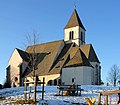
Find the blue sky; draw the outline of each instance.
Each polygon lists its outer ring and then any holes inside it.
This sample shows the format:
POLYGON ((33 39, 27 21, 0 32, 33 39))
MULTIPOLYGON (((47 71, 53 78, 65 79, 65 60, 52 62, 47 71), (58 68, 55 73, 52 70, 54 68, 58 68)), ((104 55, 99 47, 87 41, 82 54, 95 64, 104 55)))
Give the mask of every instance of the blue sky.
MULTIPOLYGON (((6 75, 6 69, 8 62, 9 59, 15 47, 19 48, 24 49, 24 45, 22 44, 26 42, 25 37, 26 33, 31 33, 34 29, 40 36, 40 43, 48 42, 49 41, 60 40, 64 38, 64 32, 63 30, 69 19, 74 9, 74 0, 1 0, 0 3, 0 37, 1 35, 0 42, 0 54, 1 52, 0 59, 0 83, 4 83, 6 75)), ((120 0, 75 0, 77 1, 76 5, 77 11, 87 31, 86 32, 86 43, 92 43, 95 50, 101 62, 102 70, 102 81, 106 81, 107 72, 108 72, 113 64, 118 64, 116 65, 120 66, 120 61, 119 63, 120 55, 120 42, 119 44, 120 36, 120 5, 120 0)))

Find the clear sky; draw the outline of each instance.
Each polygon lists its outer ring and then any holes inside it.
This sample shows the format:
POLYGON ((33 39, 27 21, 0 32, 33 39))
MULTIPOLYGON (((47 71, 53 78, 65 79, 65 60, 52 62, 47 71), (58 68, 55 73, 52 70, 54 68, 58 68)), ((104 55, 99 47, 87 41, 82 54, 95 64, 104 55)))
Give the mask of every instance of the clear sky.
MULTIPOLYGON (((49 41, 60 40, 64 38, 64 28, 68 21, 74 9, 74 0, 0 0, 0 44, 0 83, 3 83, 5 81, 6 73, 6 69, 10 57, 15 47, 19 48, 24 49, 24 47, 23 43, 25 43, 25 34, 30 33, 34 30, 40 35, 40 43, 48 42, 49 41)), ((110 69, 113 64, 118 64, 116 65, 120 66, 120 16, 120 0, 76 0, 76 8, 79 15, 87 31, 86 32, 86 43, 92 43, 95 50, 101 62, 102 70, 102 80, 106 82, 106 78, 108 70, 110 69)))

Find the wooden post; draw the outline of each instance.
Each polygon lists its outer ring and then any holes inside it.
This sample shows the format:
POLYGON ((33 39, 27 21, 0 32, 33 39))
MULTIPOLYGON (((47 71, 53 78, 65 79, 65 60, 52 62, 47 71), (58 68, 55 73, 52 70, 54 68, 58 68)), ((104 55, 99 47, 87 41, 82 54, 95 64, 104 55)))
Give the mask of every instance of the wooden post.
POLYGON ((27 79, 25 77, 24 88, 24 98, 26 103, 27 99, 27 92, 26 94, 27 90, 27 83, 26 85, 27 79))
POLYGON ((28 98, 30 101, 30 97, 31 89, 31 85, 29 88, 29 94, 28 98))
POLYGON ((36 85, 37 81, 36 83, 36 77, 34 77, 34 102, 36 102, 36 85))
POLYGON ((101 94, 99 92, 98 97, 98 105, 101 105, 101 94))
POLYGON ((42 100, 44 100, 44 90, 45 78, 43 78, 43 82, 42 91, 42 100))
POLYGON ((108 105, 108 95, 106 95, 105 105, 108 105))

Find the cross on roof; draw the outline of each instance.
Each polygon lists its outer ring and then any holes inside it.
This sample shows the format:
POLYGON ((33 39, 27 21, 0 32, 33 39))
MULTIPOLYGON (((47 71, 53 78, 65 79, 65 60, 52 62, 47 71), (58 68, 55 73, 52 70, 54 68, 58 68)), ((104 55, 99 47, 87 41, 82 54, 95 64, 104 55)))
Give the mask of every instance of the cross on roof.
POLYGON ((74 0, 74 7, 76 10, 76 0, 74 0))

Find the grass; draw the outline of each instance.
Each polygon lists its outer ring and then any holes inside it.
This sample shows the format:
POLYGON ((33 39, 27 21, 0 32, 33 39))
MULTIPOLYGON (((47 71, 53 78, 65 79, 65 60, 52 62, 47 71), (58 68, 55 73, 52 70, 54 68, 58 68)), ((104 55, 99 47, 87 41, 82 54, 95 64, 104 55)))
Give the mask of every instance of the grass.
POLYGON ((22 100, 16 100, 18 101, 10 102, 10 104, 22 104, 20 105, 27 104, 35 104, 37 103, 32 100, 26 100, 28 101, 22 100))

